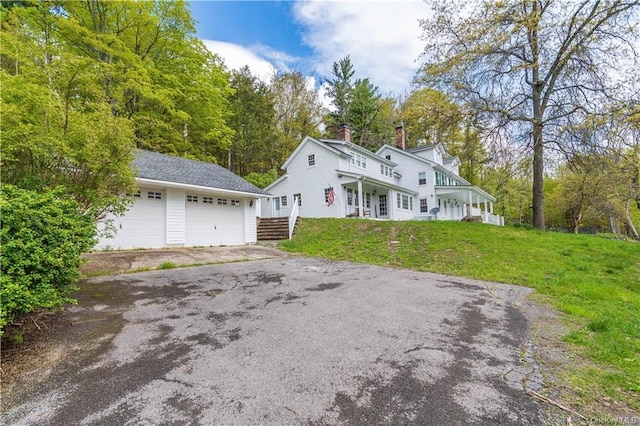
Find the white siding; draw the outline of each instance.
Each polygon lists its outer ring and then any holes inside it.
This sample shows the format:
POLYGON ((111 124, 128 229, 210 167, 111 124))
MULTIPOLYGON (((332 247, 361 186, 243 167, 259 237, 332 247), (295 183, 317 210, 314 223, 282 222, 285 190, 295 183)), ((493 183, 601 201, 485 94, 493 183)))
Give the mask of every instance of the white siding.
POLYGON ((184 245, 185 241, 185 190, 168 188, 167 191, 166 214, 166 244, 171 245, 184 245))
POLYGON ((289 177, 280 181, 273 186, 267 187, 266 191, 270 193, 275 197, 287 196, 287 206, 282 206, 278 214, 274 212, 275 199, 271 199, 263 201, 262 213, 264 217, 272 217, 276 216, 287 217, 291 214, 291 210, 294 200, 294 194, 298 193, 302 194, 302 205, 299 210, 299 216, 304 217, 343 217, 344 206, 340 204, 347 201, 341 199, 340 181, 335 170, 340 168, 339 156, 313 142, 306 142, 297 155, 289 165, 287 172, 289 177), (324 189, 333 186, 336 195, 334 204, 330 208, 325 204, 324 189), (308 157, 313 153, 315 160, 315 166, 308 166, 308 157))
MULTIPOLYGON (((388 154, 392 155, 392 160, 398 164, 397 169, 402 176, 397 185, 412 191, 418 192, 418 195, 414 197, 414 207, 412 217, 428 216, 428 213, 420 213, 419 202, 419 198, 426 198, 429 210, 437 206, 437 201, 435 195, 433 166, 423 161, 412 158, 404 154, 392 150, 388 148, 384 148, 379 154, 383 157, 388 154), (419 172, 425 172, 426 176, 426 185, 419 185, 419 172)), ((407 214, 401 214, 401 218, 407 214)))
POLYGON ((257 223, 256 214, 259 210, 260 199, 254 200, 246 199, 244 203, 244 243, 253 243, 257 242, 257 223), (250 206, 252 200, 253 202, 253 206, 250 206))
MULTIPOLYGON (((259 198, 255 200, 255 208, 256 216, 262 216, 262 210, 263 200, 259 198)), ((265 202, 266 204, 266 199, 265 202)))

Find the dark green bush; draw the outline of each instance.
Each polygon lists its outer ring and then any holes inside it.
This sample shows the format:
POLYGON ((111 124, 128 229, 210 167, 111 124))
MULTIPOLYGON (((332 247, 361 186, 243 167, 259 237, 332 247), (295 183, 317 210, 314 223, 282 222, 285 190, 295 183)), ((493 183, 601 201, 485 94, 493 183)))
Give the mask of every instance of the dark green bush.
POLYGON ((68 296, 75 290, 75 282, 80 275, 79 267, 82 263, 80 254, 90 250, 95 243, 96 227, 91 215, 81 213, 79 204, 74 200, 63 197, 63 190, 44 190, 37 192, 22 189, 9 185, 3 185, 0 191, 0 249, 1 257, 0 298, 0 335, 5 325, 17 315, 30 312, 40 308, 54 309, 75 301, 68 296))

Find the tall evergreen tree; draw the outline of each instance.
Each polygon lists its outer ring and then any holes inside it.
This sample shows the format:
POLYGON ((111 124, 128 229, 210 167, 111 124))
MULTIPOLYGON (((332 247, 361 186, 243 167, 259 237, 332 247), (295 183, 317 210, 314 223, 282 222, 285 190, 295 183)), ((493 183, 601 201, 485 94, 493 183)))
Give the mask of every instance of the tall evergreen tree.
POLYGON ((333 78, 326 82, 328 86, 327 94, 331 99, 332 104, 335 110, 328 114, 330 118, 326 124, 328 132, 336 133, 340 125, 348 123, 349 107, 351 103, 353 88, 353 77, 355 72, 349 55, 333 64, 333 78))

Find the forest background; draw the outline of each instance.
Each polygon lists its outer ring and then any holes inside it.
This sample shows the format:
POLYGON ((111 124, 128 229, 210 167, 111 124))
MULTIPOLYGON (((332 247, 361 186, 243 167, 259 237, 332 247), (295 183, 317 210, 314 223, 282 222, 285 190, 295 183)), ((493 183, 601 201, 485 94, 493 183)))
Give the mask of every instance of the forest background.
POLYGON ((422 66, 409 93, 387 95, 368 78, 354 78, 356 66, 348 55, 333 64, 333 76, 324 81, 332 108, 325 109, 316 89, 302 71, 276 71, 266 83, 246 68, 231 70, 196 37, 194 21, 184 1, 127 2, 7 1, 0 8, 1 29, 0 47, 2 146, 2 181, 25 189, 62 188, 95 218, 125 209, 135 182, 130 157, 136 147, 220 164, 263 188, 284 172, 279 168, 304 136, 334 137, 339 124, 349 124, 354 142, 373 151, 385 143, 394 144, 394 128, 403 122, 407 133, 407 147, 440 143, 461 161, 461 176, 497 197, 495 210, 510 222, 574 232, 584 229, 638 236, 636 229, 640 223, 640 117, 637 56, 638 1, 531 2, 515 1, 479 3, 473 13, 453 13, 462 3, 433 1, 434 17, 422 21, 425 44, 422 66))

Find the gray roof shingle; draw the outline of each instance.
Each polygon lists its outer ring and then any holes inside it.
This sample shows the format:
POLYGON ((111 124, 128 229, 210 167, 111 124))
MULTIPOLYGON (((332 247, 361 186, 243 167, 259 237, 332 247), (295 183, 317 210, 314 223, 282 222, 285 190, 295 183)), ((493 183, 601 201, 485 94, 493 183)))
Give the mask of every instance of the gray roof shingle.
POLYGON ((155 180, 192 185, 210 188, 222 189, 261 195, 269 195, 268 193, 219 165, 162 154, 139 149, 134 151, 134 166, 137 170, 138 177, 155 180))

